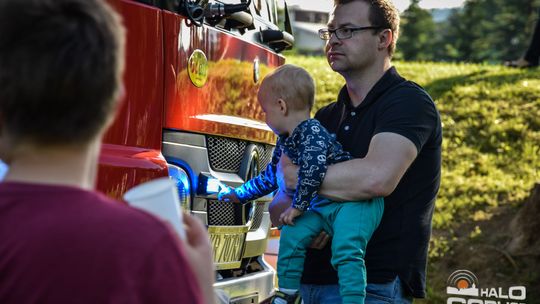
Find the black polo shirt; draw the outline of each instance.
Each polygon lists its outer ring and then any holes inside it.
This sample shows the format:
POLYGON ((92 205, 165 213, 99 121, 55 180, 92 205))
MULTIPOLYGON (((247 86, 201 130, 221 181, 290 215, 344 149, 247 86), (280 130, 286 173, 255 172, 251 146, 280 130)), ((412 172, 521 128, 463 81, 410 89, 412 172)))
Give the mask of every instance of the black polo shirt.
MULTIPOLYGON (((328 105, 317 112, 316 117, 331 133, 335 133, 344 150, 349 152, 356 158, 362 158, 366 156, 372 136, 382 132, 389 132, 401 135, 409 139, 417 147, 418 155, 392 194, 385 198, 385 209, 381 223, 368 244, 365 258, 368 283, 382 283, 391 281, 399 276, 409 294, 415 297, 425 297, 425 278, 428 248, 434 205, 440 182, 442 130, 439 114, 434 103, 430 97, 420 86, 401 77, 394 68, 390 68, 370 91, 362 103, 357 107, 352 106, 346 87, 341 88, 337 102, 328 105)), ((306 259, 302 282, 308 284, 337 284, 337 274, 329 263, 331 255, 330 246, 322 250, 309 250, 306 259)))

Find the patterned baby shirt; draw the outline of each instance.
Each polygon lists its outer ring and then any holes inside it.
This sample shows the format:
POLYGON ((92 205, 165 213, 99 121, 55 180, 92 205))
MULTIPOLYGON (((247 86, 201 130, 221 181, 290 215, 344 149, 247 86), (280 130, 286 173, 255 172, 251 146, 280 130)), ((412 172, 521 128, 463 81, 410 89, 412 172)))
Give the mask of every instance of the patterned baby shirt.
POLYGON ((302 122, 296 127, 291 135, 287 137, 283 136, 279 137, 271 161, 265 169, 257 176, 248 181, 241 186, 235 189, 235 193, 241 201, 249 201, 266 195, 278 189, 276 174, 278 163, 282 153, 286 154, 294 164, 299 166, 298 177, 298 182, 293 199, 293 207, 300 210, 304 211, 308 209, 313 198, 315 198, 325 176, 328 166, 337 163, 348 160, 352 158, 350 154, 342 149, 341 145, 329 131, 321 125, 319 121, 315 119, 309 119, 302 122))

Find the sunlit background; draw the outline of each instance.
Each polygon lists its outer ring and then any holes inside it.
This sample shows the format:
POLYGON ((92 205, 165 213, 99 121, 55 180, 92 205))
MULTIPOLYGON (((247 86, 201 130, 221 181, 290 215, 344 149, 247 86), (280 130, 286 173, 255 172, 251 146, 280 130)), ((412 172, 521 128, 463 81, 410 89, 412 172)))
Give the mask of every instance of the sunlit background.
MULTIPOLYGON (((290 5, 298 5, 305 9, 315 9, 323 11, 330 11, 333 1, 326 0, 324 1, 300 0, 289 0, 286 2, 290 5)), ((464 0, 420 0, 420 6, 425 9, 444 8, 450 8, 459 7, 463 5, 464 0)), ((394 2, 396 6, 400 11, 404 11, 410 4, 410 0, 396 0, 392 2, 394 2)))

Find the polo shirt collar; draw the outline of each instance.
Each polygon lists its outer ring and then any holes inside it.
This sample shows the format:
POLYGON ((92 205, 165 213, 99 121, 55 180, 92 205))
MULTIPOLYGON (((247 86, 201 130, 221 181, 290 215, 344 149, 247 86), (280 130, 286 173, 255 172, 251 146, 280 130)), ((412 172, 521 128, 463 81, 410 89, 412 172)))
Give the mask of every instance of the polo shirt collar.
POLYGON ((361 109, 368 106, 378 100, 380 96, 384 94, 387 90, 399 83, 406 80, 398 74, 398 73, 395 67, 391 67, 390 69, 386 71, 383 75, 372 88, 367 95, 362 103, 357 107, 353 107, 350 97, 348 93, 346 85, 342 87, 338 95, 338 102, 345 105, 346 109, 350 111, 354 109, 361 109))

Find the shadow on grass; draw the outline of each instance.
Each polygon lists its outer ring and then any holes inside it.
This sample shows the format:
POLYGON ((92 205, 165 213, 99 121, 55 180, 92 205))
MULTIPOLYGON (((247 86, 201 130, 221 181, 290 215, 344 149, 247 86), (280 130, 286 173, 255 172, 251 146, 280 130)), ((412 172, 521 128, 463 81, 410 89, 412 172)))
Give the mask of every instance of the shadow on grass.
POLYGON ((499 74, 495 74, 491 69, 481 69, 481 70, 466 74, 439 79, 431 82, 423 86, 435 101, 448 92, 453 90, 457 87, 477 84, 481 82, 489 83, 493 86, 496 86, 512 84, 516 84, 523 80, 534 79, 540 79, 540 69, 513 71, 515 70, 501 69, 499 74))

